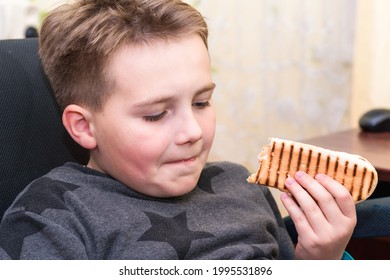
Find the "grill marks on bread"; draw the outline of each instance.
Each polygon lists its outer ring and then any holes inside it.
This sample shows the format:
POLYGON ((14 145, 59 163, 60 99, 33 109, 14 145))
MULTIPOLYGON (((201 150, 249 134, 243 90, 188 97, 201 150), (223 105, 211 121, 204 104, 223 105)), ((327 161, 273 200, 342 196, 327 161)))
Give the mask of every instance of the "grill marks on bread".
POLYGON ((272 138, 270 145, 264 146, 259 158, 260 167, 257 172, 248 178, 249 182, 278 188, 283 191, 287 191, 284 185, 285 180, 290 176, 292 176, 299 170, 303 171, 313 177, 320 172, 333 178, 347 188, 351 193, 355 201, 364 200, 373 193, 377 183, 377 174, 375 170, 369 162, 359 156, 340 152, 333 151, 310 145, 297 142, 272 138))

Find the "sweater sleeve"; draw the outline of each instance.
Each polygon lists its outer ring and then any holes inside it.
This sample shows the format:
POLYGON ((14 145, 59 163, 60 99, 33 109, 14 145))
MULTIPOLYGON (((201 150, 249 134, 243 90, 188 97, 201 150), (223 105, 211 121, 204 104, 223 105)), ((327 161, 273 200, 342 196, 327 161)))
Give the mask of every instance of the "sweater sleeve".
POLYGON ((17 211, 4 217, 0 227, 0 258, 3 259, 57 259, 87 259, 85 247, 79 238, 73 233, 61 225, 39 214, 26 211, 17 211))

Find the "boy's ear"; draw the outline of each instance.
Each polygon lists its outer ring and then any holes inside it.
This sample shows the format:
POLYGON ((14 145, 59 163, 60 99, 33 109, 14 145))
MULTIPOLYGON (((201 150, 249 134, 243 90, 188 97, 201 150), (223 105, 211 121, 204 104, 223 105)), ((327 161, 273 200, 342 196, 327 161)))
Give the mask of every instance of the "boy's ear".
POLYGON ((78 105, 72 104, 66 107, 62 115, 62 121, 64 126, 72 138, 80 145, 84 148, 90 150, 94 149, 97 144, 94 135, 92 127, 91 120, 92 115, 91 115, 90 111, 78 105))

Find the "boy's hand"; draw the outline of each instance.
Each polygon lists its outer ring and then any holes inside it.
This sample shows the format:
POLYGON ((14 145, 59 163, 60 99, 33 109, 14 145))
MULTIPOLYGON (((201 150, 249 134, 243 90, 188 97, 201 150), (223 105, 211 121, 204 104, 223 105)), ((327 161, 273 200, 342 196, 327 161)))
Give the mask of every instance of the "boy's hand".
POLYGON ((352 197, 346 188, 328 176, 322 174, 318 174, 315 179, 303 172, 299 171, 294 178, 287 178, 285 184, 291 195, 284 193, 281 194, 281 199, 295 225, 298 235, 298 241, 295 253, 297 259, 341 259, 344 251, 350 239, 356 223, 356 209, 352 197))

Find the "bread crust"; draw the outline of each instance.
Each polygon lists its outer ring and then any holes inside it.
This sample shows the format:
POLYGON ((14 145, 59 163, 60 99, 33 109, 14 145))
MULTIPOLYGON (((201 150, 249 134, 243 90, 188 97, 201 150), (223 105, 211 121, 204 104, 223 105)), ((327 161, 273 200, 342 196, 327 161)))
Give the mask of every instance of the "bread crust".
POLYGON ((271 143, 263 147, 258 157, 259 167, 257 173, 251 175, 247 180, 249 182, 276 188, 282 191, 288 192, 284 184, 285 180, 290 176, 294 176, 297 171, 303 171, 313 177, 317 174, 321 173, 330 176, 348 189, 356 203, 357 202, 367 199, 374 191, 378 182, 378 177, 377 172, 370 162, 358 155, 326 149, 312 145, 276 138, 271 138, 271 143))

